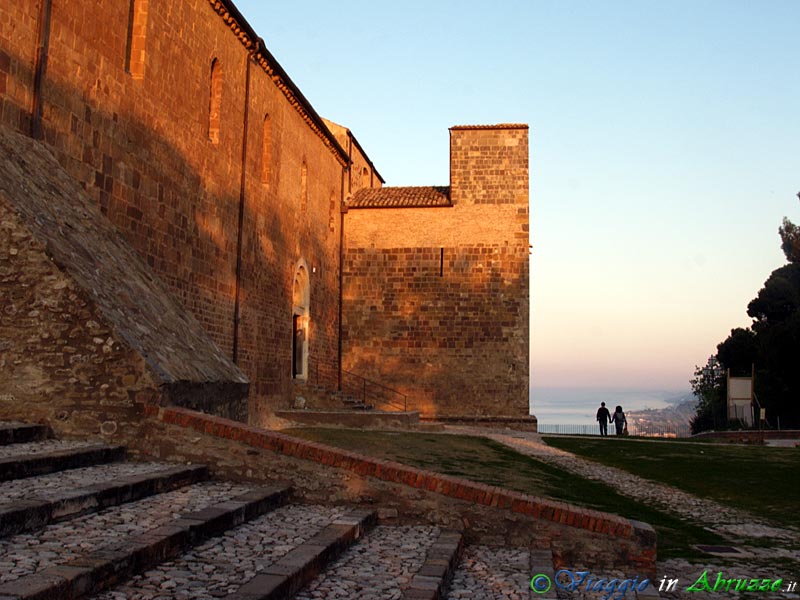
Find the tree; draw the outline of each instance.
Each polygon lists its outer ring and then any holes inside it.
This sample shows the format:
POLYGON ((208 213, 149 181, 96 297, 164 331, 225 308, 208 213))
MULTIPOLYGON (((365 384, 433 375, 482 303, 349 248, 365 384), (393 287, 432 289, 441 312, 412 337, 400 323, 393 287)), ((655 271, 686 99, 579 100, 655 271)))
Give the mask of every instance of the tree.
MULTIPOLYGON (((800 263, 800 228, 786 217, 784 217, 782 226, 778 229, 782 242, 781 247, 787 259, 791 263, 800 263)), ((798 199, 800 199, 800 192, 797 193, 798 199)))
POLYGON ((697 413, 691 422, 692 433, 723 427, 725 423, 725 372, 716 355, 712 355, 705 366, 696 366, 691 385, 693 393, 698 400, 697 413))
POLYGON ((750 329, 733 329, 729 337, 717 346, 717 353, 705 368, 697 367, 691 383, 693 391, 698 398, 698 413, 692 423, 693 432, 725 426, 726 394, 724 374, 729 370, 733 376, 748 376, 755 366, 755 393, 760 406, 767 409, 767 419, 770 424, 785 427, 800 427, 800 311, 800 228, 785 218, 779 230, 781 245, 789 263, 773 271, 756 297, 748 304, 747 314, 754 320, 750 329), (708 375, 709 369, 723 372, 723 378, 708 375))

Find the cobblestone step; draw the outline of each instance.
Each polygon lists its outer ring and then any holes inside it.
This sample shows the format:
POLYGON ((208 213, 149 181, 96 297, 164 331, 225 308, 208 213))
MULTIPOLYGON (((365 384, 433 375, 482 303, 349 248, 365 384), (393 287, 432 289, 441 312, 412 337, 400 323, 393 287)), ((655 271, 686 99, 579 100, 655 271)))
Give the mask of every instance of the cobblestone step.
POLYGON ((17 423, 13 422, 0 422, 0 446, 36 441, 45 440, 51 436, 50 429, 45 425, 17 423))
MULTIPOLYGON (((238 590, 226 596, 226 600, 278 600, 294 597, 295 593, 311 581, 328 564, 332 562, 374 525, 377 519, 377 513, 370 511, 357 510, 348 513, 333 522, 307 541, 291 550, 279 560, 262 571, 238 590)), ((364 596, 347 596, 352 598, 364 596)))
POLYGON ((44 476, 6 482, 0 490, 0 538, 24 532, 38 530, 46 525, 169 491, 208 479, 208 469, 204 466, 177 466, 152 463, 120 463, 67 471, 44 476))
MULTIPOLYGON (((411 587, 412 582, 426 563, 426 558, 440 537, 440 529, 430 526, 381 526, 376 528, 357 544, 353 546, 328 568, 312 581, 296 596, 296 600, 309 600, 343 598, 358 598, 362 600, 396 600, 402 598, 405 590, 411 587)), ((429 596, 408 596, 415 598, 429 596)))
POLYGON ((450 584, 464 549, 463 537, 459 532, 447 531, 441 533, 436 541, 428 550, 425 560, 421 568, 412 579, 409 587, 404 590, 402 596, 403 600, 438 600, 443 597, 450 584))
MULTIPOLYGON (((578 579, 563 579, 561 588, 555 584, 558 571, 554 569, 553 555, 550 550, 519 548, 497 548, 477 545, 467 547, 462 560, 455 572, 450 589, 446 597, 450 600, 606 600, 610 598, 649 599, 660 597, 652 581, 641 593, 632 587, 621 592, 619 588, 596 590, 592 587, 602 577, 624 581, 626 576, 620 573, 599 573, 582 585, 578 579), (571 581, 576 582, 574 589, 566 589, 571 581)), ((581 569, 576 568, 573 572, 579 577, 581 569)))
POLYGON ((72 599, 99 592, 211 538, 231 528, 253 519, 285 503, 291 492, 286 488, 261 488, 250 490, 224 483, 206 483, 191 486, 64 523, 47 527, 36 535, 18 535, 0 543, 0 599, 8 600, 72 599), (175 511, 183 508, 186 512, 176 515, 175 511))
POLYGON ((526 548, 499 548, 478 545, 467 547, 463 557, 455 572, 447 597, 451 600, 528 600, 532 598, 556 598, 556 591, 552 586, 554 574, 552 554, 548 551, 534 553, 526 548), (551 587, 546 592, 536 593, 531 590, 531 579, 540 574, 550 577, 551 587))
POLYGON ((82 441, 67 441, 55 439, 46 439, 44 440, 34 440, 26 442, 20 442, 3 446, 0 446, 0 458, 4 459, 30 455, 38 455, 68 450, 74 450, 96 446, 98 442, 82 441))
POLYGON ((287 598, 317 573, 324 563, 330 560, 361 535, 375 520, 374 514, 366 511, 350 511, 341 507, 291 505, 283 507, 210 540, 174 560, 169 561, 93 598, 93 600, 119 600, 135 598, 143 600, 234 598, 252 600, 258 598, 287 598))
POLYGON ((126 451, 125 447, 94 444, 50 451, 34 451, 23 454, 14 454, 0 458, 0 482, 29 477, 65 470, 121 460, 125 458, 126 451))

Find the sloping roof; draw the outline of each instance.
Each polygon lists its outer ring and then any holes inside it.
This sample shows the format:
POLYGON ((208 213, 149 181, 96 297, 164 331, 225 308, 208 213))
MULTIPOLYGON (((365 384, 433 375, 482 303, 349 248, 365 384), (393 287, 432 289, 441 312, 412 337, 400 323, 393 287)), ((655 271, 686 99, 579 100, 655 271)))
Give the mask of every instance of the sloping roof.
POLYGON ((450 195, 450 188, 446 186, 417 186, 413 187, 395 187, 367 188, 357 191, 348 205, 350 209, 367 208, 400 208, 423 207, 446 207, 451 206, 450 195))

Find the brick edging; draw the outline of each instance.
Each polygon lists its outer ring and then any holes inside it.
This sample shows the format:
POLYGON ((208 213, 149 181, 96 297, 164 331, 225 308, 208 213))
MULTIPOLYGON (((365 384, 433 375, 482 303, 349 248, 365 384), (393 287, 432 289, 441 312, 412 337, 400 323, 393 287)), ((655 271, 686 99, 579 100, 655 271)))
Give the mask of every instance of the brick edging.
POLYGON ((597 533, 628 539, 635 539, 640 545, 651 548, 655 560, 655 533, 650 525, 622 517, 569 504, 416 468, 396 462, 369 457, 316 442, 308 441, 281 433, 263 429, 222 418, 181 408, 148 405, 143 407, 144 416, 157 418, 167 424, 193 429, 213 436, 228 439, 293 457, 351 471, 361 475, 425 490, 476 504, 497 508, 597 533))

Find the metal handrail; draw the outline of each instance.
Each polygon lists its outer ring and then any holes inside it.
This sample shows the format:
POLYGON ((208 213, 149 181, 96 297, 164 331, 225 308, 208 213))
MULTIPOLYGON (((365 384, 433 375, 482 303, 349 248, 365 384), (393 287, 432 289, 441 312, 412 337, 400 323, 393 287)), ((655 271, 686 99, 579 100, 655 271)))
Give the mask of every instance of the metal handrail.
POLYGON ((342 370, 343 378, 343 383, 342 387, 344 388, 344 375, 355 378, 360 383, 361 393, 361 400, 365 405, 369 399, 374 398, 380 401, 382 405, 386 405, 400 410, 402 405, 402 411, 407 413, 407 407, 408 399, 406 394, 377 382, 368 379, 355 373, 346 370, 342 370), (388 397, 381 397, 373 392, 375 387, 388 393, 388 397), (391 400, 388 398, 396 398, 396 400, 391 400), (368 386, 371 394, 368 394, 368 386))
MULTIPOLYGON (((399 391, 350 371, 342 370, 341 388, 339 391, 361 401, 363 405, 368 405, 371 400, 385 407, 387 406, 397 411, 407 412, 408 404, 408 399, 407 395, 399 391), (355 380, 355 383, 351 383, 346 379, 355 380)), ((336 372, 335 365, 319 361, 314 361, 313 371, 313 384, 320 386, 320 370, 332 377, 336 372)), ((308 382, 312 381, 311 376, 308 382)))

